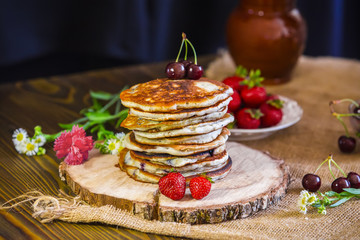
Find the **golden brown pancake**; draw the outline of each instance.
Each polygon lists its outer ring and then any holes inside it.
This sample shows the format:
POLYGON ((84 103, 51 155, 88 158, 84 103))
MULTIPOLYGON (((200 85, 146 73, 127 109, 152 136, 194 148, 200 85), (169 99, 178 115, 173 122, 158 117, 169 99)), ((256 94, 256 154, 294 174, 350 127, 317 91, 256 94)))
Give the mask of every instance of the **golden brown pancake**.
POLYGON ((130 108, 135 108, 147 112, 168 112, 176 110, 209 107, 231 96, 233 92, 232 88, 218 81, 202 78, 198 80, 179 79, 181 80, 158 79, 144 83, 138 84, 122 92, 120 96, 123 105, 130 108))
POLYGON ((214 140, 211 142, 203 144, 197 144, 175 145, 163 145, 159 146, 142 144, 137 142, 133 132, 128 133, 125 137, 124 142, 124 146, 129 149, 136 151, 139 151, 149 153, 165 153, 177 156, 186 156, 216 148, 225 144, 230 134, 230 132, 227 128, 223 128, 223 132, 214 140))

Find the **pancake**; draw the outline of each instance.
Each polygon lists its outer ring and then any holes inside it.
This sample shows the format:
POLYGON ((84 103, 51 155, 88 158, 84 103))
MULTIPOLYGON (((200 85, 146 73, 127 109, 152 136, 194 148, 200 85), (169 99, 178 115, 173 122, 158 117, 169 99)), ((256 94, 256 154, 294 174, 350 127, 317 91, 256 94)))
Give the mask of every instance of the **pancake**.
POLYGON ((225 144, 230 134, 229 130, 227 128, 223 128, 223 132, 213 141, 209 143, 201 144, 174 145, 163 145, 159 146, 149 145, 138 143, 135 139, 134 133, 132 131, 125 136, 124 143, 125 148, 127 148, 131 150, 144 152, 149 153, 164 153, 177 156, 184 156, 191 155, 197 153, 202 152, 216 148, 225 144))
MULTIPOLYGON (((161 177, 160 175, 153 174, 142 170, 136 167, 126 165, 124 162, 125 161, 126 151, 121 151, 120 154, 119 161, 119 165, 122 171, 124 171, 132 178, 137 181, 139 181, 149 183, 158 183, 161 177)), ((209 177, 211 177, 214 182, 219 180, 223 178, 230 172, 232 164, 231 158, 229 157, 225 165, 221 168, 220 169, 208 172, 205 174, 209 177)), ((185 177, 187 183, 189 183, 191 179, 197 176, 199 176, 199 174, 194 174, 196 175, 192 175, 185 177)))
POLYGON ((213 171, 222 168, 226 163, 228 159, 228 155, 226 151, 220 154, 212 156, 196 162, 197 163, 190 164, 180 167, 174 167, 166 165, 157 164, 153 162, 146 160, 138 158, 134 158, 128 151, 125 156, 124 165, 135 167, 143 171, 151 173, 157 175, 163 176, 174 170, 174 171, 182 173, 185 177, 190 175, 199 174, 206 172, 213 171))
POLYGON ((196 80, 182 79, 178 80, 162 79, 158 79, 136 85, 120 93, 120 98, 123 105, 129 108, 135 108, 147 112, 167 112, 176 110, 209 107, 231 96, 233 92, 232 88, 218 81, 203 78, 196 80))
POLYGON ((167 138, 179 136, 194 135, 202 134, 211 132, 222 128, 226 126, 230 123, 233 122, 234 118, 231 114, 227 113, 221 118, 213 121, 211 121, 187 126, 180 129, 175 129, 166 131, 158 132, 146 132, 138 131, 134 130, 135 135, 140 137, 156 139, 159 138, 167 138))
POLYGON ((181 128, 186 126, 214 120, 221 118, 226 114, 227 110, 225 107, 217 112, 210 113, 206 115, 202 116, 197 116, 181 120, 165 121, 160 121, 142 118, 134 115, 128 115, 126 119, 122 121, 121 126, 122 127, 132 130, 144 131, 153 132, 164 131, 168 130, 181 128))
POLYGON ((194 163, 201 160, 215 155, 222 154, 225 150, 225 145, 224 145, 217 147, 217 148, 191 155, 185 156, 175 156, 167 154, 155 154, 149 155, 142 152, 134 151, 130 150, 130 155, 136 157, 134 158, 139 158, 159 164, 164 165, 168 165, 174 167, 180 167, 189 164, 194 163))
POLYGON ((196 116, 204 116, 204 115, 220 111, 224 111, 225 108, 227 112, 227 107, 232 98, 230 97, 212 106, 203 108, 197 108, 174 111, 166 113, 152 112, 147 112, 139 110, 140 109, 132 108, 130 109, 129 114, 143 118, 155 120, 160 121, 176 120, 180 120, 193 117, 196 116))
POLYGON ((155 145, 164 145, 185 144, 201 144, 210 142, 217 138, 221 133, 223 129, 218 129, 216 130, 205 134, 197 135, 191 135, 174 137, 170 137, 153 139, 140 136, 139 135, 135 133, 135 140, 140 143, 144 144, 155 145))

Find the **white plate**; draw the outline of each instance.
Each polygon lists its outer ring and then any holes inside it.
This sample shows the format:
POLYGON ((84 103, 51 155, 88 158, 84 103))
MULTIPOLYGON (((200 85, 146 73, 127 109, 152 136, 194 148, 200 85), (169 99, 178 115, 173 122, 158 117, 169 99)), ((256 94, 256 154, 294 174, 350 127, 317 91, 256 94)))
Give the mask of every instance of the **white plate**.
POLYGON ((296 101, 290 99, 282 96, 278 96, 284 101, 283 112, 283 117, 280 123, 274 126, 266 128, 252 129, 240 129, 238 128, 230 129, 231 134, 229 138, 230 141, 245 141, 261 139, 269 136, 277 131, 291 126, 298 122, 302 118, 303 111, 296 101))

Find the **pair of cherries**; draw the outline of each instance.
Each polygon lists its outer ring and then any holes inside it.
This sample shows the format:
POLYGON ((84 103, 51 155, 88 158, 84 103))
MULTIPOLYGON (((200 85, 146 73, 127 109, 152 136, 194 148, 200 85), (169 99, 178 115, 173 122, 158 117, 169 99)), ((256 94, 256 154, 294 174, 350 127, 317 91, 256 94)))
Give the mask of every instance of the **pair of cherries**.
POLYGON ((203 70, 202 66, 197 64, 197 57, 195 49, 191 42, 188 40, 185 33, 182 33, 182 40, 180 48, 176 59, 175 62, 171 62, 166 66, 165 71, 166 74, 169 79, 182 79, 186 78, 196 80, 200 78, 203 74, 203 70), (194 56, 194 63, 188 60, 187 61, 188 44, 192 48, 194 56), (184 43, 185 45, 185 56, 183 60, 179 61, 179 59, 184 43))

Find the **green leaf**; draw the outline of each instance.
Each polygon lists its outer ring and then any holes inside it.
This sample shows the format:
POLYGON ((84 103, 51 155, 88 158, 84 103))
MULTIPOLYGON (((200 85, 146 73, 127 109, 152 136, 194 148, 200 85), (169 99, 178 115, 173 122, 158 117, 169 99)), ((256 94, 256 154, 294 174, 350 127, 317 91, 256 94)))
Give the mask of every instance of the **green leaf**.
POLYGON ((109 100, 113 98, 113 94, 107 93, 109 92, 97 91, 99 92, 90 91, 90 96, 95 99, 104 100, 109 100))
POLYGON ((332 197, 337 195, 339 194, 333 191, 327 191, 329 192, 325 192, 325 196, 326 195, 330 197, 332 197))
POLYGON ((111 115, 109 112, 89 112, 84 114, 86 115, 84 116, 88 117, 89 120, 92 121, 102 122, 108 120, 111 115))
POLYGON ((344 188, 343 190, 349 193, 356 195, 360 195, 360 189, 350 188, 344 188))
POLYGON ((344 203, 352 198, 353 197, 345 197, 341 199, 335 203, 329 206, 330 207, 336 207, 344 203))

